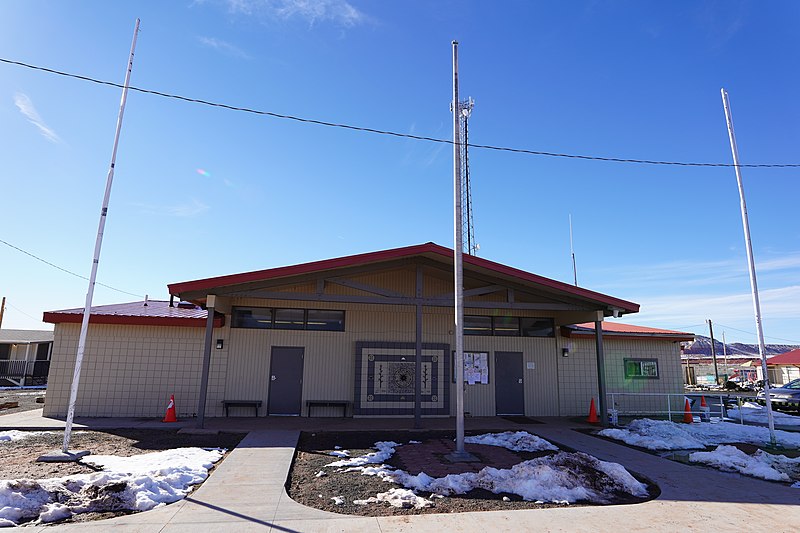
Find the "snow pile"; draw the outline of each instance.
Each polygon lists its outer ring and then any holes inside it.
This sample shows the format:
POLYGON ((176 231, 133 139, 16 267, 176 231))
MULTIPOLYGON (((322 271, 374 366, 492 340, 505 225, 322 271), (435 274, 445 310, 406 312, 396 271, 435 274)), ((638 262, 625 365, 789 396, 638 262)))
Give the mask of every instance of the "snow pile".
POLYGON ((85 457, 82 462, 102 468, 102 472, 39 480, 0 480, 0 526, 10 526, 29 521, 50 522, 62 519, 77 513, 128 510, 143 511, 182 499, 190 491, 190 487, 205 480, 212 465, 221 459, 224 451, 218 449, 182 448, 128 457, 106 456, 101 455, 85 457))
MULTIPOLYGON (((382 463, 389 459, 394 453, 396 447, 401 445, 392 441, 375 442, 375 448, 379 451, 370 453, 357 457, 336 461, 326 465, 326 467, 360 467, 369 464, 375 464, 382 463)), ((337 452, 331 452, 332 456, 337 452)))
POLYGON ((711 452, 694 452, 689 455, 689 461, 703 463, 722 470, 738 472, 750 476, 772 481, 788 482, 800 480, 800 458, 791 458, 781 455, 774 455, 759 449, 752 457, 734 446, 722 445, 711 452))
POLYGON ((4 442, 21 440, 27 438, 34 436, 46 434, 49 432, 35 431, 28 431, 10 430, 0 432, 0 442, 4 442))
MULTIPOLYGON (((727 410, 728 417, 736 421, 743 420, 750 423, 768 424, 766 407, 752 402, 745 402, 740 409, 736 408, 731 408, 727 410)), ((792 426, 800 426, 800 417, 795 416, 773 410, 773 417, 775 425, 792 426)))
MULTIPOLYGON (((636 419, 624 428, 607 429, 600 431, 599 435, 623 441, 628 444, 655 450, 672 450, 703 449, 709 446, 730 443, 747 443, 759 445, 770 441, 768 428, 757 426, 745 426, 728 422, 723 422, 716 424, 680 424, 662 420, 636 419)), ((789 448, 800 448, 800 434, 776 430, 776 438, 779 445, 789 448)))
POLYGON ((419 509, 432 506, 434 502, 416 495, 413 491, 405 489, 393 488, 386 492, 377 494, 377 496, 362 500, 354 500, 353 504, 360 505, 366 505, 370 503, 388 502, 392 507, 405 508, 412 508, 419 509))
POLYGON ((530 452, 539 451, 556 451, 559 449, 547 441, 539 437, 523 431, 514 432, 508 431, 508 432, 479 435, 464 438, 464 442, 468 443, 497 446, 506 448, 513 451, 526 451, 530 452))
POLYGON ((648 496, 646 486, 638 481, 619 464, 605 462, 584 453, 559 452, 559 453, 522 462, 509 469, 499 469, 487 467, 476 473, 451 474, 441 478, 433 478, 424 473, 414 476, 399 470, 380 476, 409 488, 443 495, 464 494, 476 488, 484 489, 496 494, 503 493, 517 494, 527 501, 554 502, 565 502, 588 501, 598 503, 608 503, 617 493, 625 493, 640 497, 648 496))
MULTIPOLYGON (((646 486, 638 481, 619 464, 602 461, 588 454, 563 452, 522 462, 509 469, 484 468, 476 473, 470 472, 435 478, 423 472, 416 475, 381 464, 390 458, 399 444, 392 442, 378 442, 374 445, 378 451, 346 460, 338 461, 325 466, 349 467, 344 472, 358 472, 401 485, 403 489, 397 488, 365 500, 355 500, 355 504, 364 505, 370 503, 387 502, 391 505, 404 508, 419 508, 433 505, 433 501, 417 496, 416 491, 431 492, 431 499, 456 494, 464 494, 478 488, 493 492, 517 494, 527 501, 566 503, 581 501, 607 503, 621 492, 642 498, 648 495, 646 486)), ((467 442, 505 447, 518 451, 549 451, 558 449, 547 441, 526 432, 508 432, 470 437, 467 442)))

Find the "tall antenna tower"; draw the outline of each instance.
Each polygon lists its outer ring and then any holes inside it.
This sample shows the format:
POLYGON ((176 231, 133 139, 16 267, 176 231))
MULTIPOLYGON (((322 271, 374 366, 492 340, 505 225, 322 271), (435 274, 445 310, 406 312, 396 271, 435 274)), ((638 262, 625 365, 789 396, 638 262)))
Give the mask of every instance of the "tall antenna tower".
POLYGON ((460 136, 461 142, 460 148, 461 154, 462 208, 463 242, 462 244, 463 252, 472 255, 476 255, 480 247, 475 240, 472 208, 468 150, 468 122, 474 107, 474 100, 470 97, 465 100, 460 100, 458 104, 460 136))

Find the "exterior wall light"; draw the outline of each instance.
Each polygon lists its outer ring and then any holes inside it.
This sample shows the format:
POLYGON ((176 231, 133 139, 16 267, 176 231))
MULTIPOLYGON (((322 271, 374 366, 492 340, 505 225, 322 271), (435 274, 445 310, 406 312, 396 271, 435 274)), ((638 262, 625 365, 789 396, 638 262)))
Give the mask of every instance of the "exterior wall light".
POLYGON ((223 349, 224 341, 223 339, 217 339, 216 342, 216 349, 223 349))

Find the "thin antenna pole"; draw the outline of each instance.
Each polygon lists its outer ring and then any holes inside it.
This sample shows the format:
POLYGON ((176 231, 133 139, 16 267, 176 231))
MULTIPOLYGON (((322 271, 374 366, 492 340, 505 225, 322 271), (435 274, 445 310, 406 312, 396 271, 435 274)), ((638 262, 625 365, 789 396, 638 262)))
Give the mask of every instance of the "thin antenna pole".
POLYGON ((452 43, 453 63, 453 98, 452 103, 453 123, 454 184, 454 242, 455 340, 456 410, 456 454, 465 454, 464 443, 464 376, 463 353, 463 272, 462 254, 463 246, 461 171, 461 165, 460 156, 461 152, 459 124, 460 119, 458 89, 458 43, 455 39, 452 43))
POLYGON ((767 410, 770 439, 770 444, 775 447, 777 443, 774 426, 774 419, 770 394, 770 386, 766 358, 766 350, 763 332, 756 274, 746 204, 738 152, 728 94, 726 90, 722 87, 721 92, 725 114, 740 199, 740 204, 743 228, 746 245, 750 281, 759 346, 763 376, 765 400, 767 410))
POLYGON ((576 262, 573 243, 573 230, 571 214, 569 214, 569 219, 570 241, 570 249, 573 269, 574 281, 574 285, 578 287, 576 262))
POLYGON ((69 446, 80 377, 82 362, 84 355, 89 320, 98 266, 114 173, 117 152, 130 79, 140 22, 137 17, 134 31, 124 83, 118 115, 112 152, 97 234, 91 270, 77 350, 75 365, 71 388, 62 450, 66 455, 69 446))

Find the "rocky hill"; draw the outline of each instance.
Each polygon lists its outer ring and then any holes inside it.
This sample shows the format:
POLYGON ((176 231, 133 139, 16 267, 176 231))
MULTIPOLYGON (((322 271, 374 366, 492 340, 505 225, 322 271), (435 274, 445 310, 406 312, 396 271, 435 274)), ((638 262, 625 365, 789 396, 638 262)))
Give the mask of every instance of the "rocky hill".
MULTIPOLYGON (((683 354, 700 357, 705 356, 711 356, 711 341, 709 337, 697 335, 695 341, 685 344, 683 348, 683 354)), ((728 356, 739 357, 759 357, 758 344, 728 343, 725 348, 728 356)), ((778 344, 769 344, 765 345, 767 357, 777 355, 800 348, 798 345, 778 344)), ((720 357, 723 353, 723 344, 720 340, 715 339, 714 346, 716 354, 720 357)))

